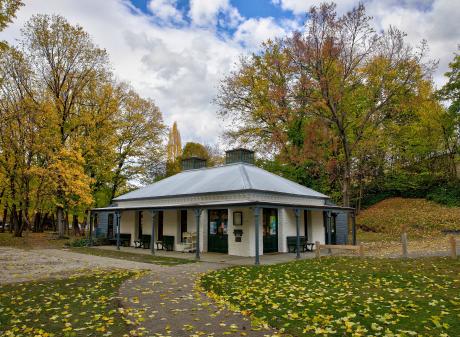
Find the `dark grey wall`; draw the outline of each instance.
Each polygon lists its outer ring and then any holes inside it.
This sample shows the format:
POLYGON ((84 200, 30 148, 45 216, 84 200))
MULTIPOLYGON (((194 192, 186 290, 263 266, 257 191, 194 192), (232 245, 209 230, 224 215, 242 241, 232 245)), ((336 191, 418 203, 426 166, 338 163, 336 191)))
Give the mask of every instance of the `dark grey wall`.
POLYGON ((337 212, 336 221, 336 243, 339 244, 348 244, 348 214, 345 212, 337 212))
POLYGON ((98 225, 96 229, 96 237, 107 237, 108 225, 108 215, 114 212, 103 211, 99 211, 98 213, 97 211, 98 217, 98 225))

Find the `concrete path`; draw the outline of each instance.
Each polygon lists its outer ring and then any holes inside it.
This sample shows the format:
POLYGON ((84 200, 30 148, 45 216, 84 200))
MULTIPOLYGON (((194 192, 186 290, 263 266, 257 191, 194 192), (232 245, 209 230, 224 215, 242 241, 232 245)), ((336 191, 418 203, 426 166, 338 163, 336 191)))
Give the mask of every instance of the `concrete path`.
MULTIPOLYGON (((200 254, 200 261, 205 262, 230 265, 255 265, 255 257, 246 257, 230 255, 222 253, 205 252, 200 254)), ((267 253, 260 256, 260 264, 265 265, 284 263, 294 261, 296 260, 296 253, 267 253)), ((158 256, 167 257, 179 258, 191 260, 195 260, 195 253, 189 253, 174 251, 155 250, 155 254, 158 256)), ((145 249, 130 247, 120 247, 120 251, 125 252, 150 255, 151 253, 150 249, 145 249)), ((315 257, 315 252, 301 252, 301 259, 310 259, 315 257)), ((111 246, 99 246, 95 248, 98 249, 109 250, 113 251, 117 250, 116 246, 111 246)))
POLYGON ((199 336, 279 336, 267 327, 261 328, 253 328, 248 318, 238 313, 219 307, 204 294, 194 288, 195 281, 199 274, 224 267, 224 264, 201 262, 200 263, 181 265, 170 267, 162 267, 158 272, 154 272, 138 279, 130 279, 121 286, 120 293, 123 299, 122 306, 133 307, 143 312, 144 321, 140 325, 147 330, 146 336, 192 337, 199 336))

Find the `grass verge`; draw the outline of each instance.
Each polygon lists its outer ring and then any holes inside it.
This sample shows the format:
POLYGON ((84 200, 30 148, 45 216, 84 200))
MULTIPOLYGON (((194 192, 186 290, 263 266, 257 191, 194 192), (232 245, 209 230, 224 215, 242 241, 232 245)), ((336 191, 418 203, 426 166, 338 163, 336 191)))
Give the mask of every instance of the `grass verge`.
POLYGON ((123 281, 133 276, 142 274, 126 271, 113 271, 109 272, 97 271, 85 276, 75 276, 65 279, 56 279, 37 282, 32 282, 0 286, 0 336, 121 336, 129 331, 130 322, 123 318, 118 307, 118 288, 123 281))
POLYGON ((91 255, 118 259, 137 262, 147 263, 161 265, 167 265, 171 266, 176 265, 191 263, 195 263, 195 260, 186 259, 180 258, 167 257, 159 256, 155 256, 147 254, 134 253, 112 250, 107 250, 95 248, 81 247, 76 248, 69 248, 69 250, 73 252, 91 255))
POLYGON ((460 336, 460 261, 446 258, 431 258, 404 260, 386 259, 323 258, 269 266, 251 267, 236 267, 217 271, 204 275, 200 281, 200 286, 209 292, 210 296, 254 318, 295 336, 323 335, 359 336, 460 336))

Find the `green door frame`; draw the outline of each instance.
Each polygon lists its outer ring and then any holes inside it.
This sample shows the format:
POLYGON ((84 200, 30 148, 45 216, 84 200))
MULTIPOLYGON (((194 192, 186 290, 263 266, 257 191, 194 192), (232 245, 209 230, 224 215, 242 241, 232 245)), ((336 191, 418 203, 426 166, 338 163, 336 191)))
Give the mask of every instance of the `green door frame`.
POLYGON ((263 234, 262 232, 263 238, 263 253, 278 252, 278 239, 279 221, 278 208, 263 208, 262 214, 263 234), (269 226, 269 219, 272 214, 269 214, 273 211, 275 211, 276 221, 276 235, 265 235, 266 231, 264 227, 269 226))
MULTIPOLYGON (((227 231, 228 229, 228 209, 208 209, 208 252, 228 253, 228 232, 225 234, 211 234, 211 216, 210 218, 211 212, 220 212, 218 220, 219 224, 222 220, 222 213, 227 213, 227 231)), ((218 229, 218 223, 217 225, 216 232, 218 229)))

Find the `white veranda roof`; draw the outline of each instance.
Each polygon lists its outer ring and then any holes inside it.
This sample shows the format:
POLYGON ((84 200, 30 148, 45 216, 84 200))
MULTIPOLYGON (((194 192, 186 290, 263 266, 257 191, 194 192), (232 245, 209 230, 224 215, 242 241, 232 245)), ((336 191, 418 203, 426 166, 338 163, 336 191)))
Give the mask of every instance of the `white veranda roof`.
POLYGON ((312 198, 328 198, 328 196, 257 167, 253 165, 242 163, 238 163, 218 167, 187 170, 142 188, 138 189, 115 198, 114 201, 119 201, 168 197, 225 192, 236 192, 257 191, 287 194, 312 198))

